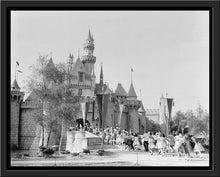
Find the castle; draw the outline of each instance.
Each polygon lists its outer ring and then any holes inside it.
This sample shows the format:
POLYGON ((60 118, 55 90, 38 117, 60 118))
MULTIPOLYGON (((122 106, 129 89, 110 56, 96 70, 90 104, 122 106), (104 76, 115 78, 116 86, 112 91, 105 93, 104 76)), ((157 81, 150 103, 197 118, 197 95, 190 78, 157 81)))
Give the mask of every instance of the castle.
MULTIPOLYGON (((90 125, 92 127, 96 127, 101 128, 118 126, 122 129, 131 130, 143 134, 147 129, 147 119, 152 119, 158 123, 162 113, 164 120, 167 115, 164 111, 167 106, 166 98, 161 98, 160 107, 164 110, 159 112, 159 109, 145 110, 141 100, 137 100, 137 95, 135 91, 133 83, 131 82, 128 92, 123 88, 122 83, 119 83, 115 91, 112 91, 104 81, 103 67, 101 65, 101 69, 98 83, 96 83, 96 78, 94 70, 94 66, 96 62, 96 58, 93 54, 95 48, 94 39, 89 29, 88 36, 84 44, 84 50, 85 54, 80 59, 80 55, 74 63, 74 55, 70 53, 66 63, 68 75, 65 81, 70 87, 72 93, 81 97, 87 104, 86 120, 90 125)), ((37 149, 39 146, 40 137, 42 133, 42 129, 37 123, 32 115, 38 111, 44 111, 44 108, 40 107, 34 99, 30 96, 25 100, 23 100, 24 96, 24 92, 21 91, 16 79, 15 79, 11 87, 11 145, 23 150, 37 149)), ((52 132, 51 145, 57 144, 60 137, 60 126, 59 124, 56 131, 52 132)), ((70 128, 66 124, 64 127, 62 143, 62 149, 65 149, 66 137, 66 131, 70 128)), ((46 67, 56 68, 51 57, 46 67)), ((82 119, 82 114, 79 114, 77 118, 82 119)))

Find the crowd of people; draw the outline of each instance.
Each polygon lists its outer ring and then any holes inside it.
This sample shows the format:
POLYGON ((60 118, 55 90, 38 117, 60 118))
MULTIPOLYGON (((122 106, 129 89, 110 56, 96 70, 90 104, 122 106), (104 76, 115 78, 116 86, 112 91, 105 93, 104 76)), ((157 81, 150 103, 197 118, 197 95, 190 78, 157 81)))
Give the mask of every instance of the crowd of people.
MULTIPOLYGON (((142 150, 150 153, 151 155, 156 154, 163 156, 167 153, 172 153, 177 155, 178 157, 183 156, 190 158, 194 156, 202 158, 202 154, 208 147, 204 148, 205 144, 209 144, 209 140, 206 135, 203 139, 199 139, 194 136, 189 134, 189 127, 187 126, 180 132, 174 131, 167 136, 161 132, 153 132, 147 131, 143 134, 136 133, 131 130, 120 129, 120 126, 112 127, 107 127, 103 129, 96 128, 92 128, 86 123, 85 130, 90 132, 96 135, 101 137, 104 144, 110 144, 118 146, 122 149, 131 151, 134 150, 142 150)), ((79 125, 77 129, 79 130, 83 127, 79 125)))
POLYGON ((137 150, 142 150, 150 153, 151 155, 156 154, 163 156, 167 153, 176 153, 178 157, 183 156, 190 158, 194 156, 202 158, 202 154, 205 150, 201 142, 195 137, 191 135, 185 130, 182 132, 173 132, 168 136, 160 132, 145 132, 144 134, 140 134, 136 133, 131 130, 127 131, 128 130, 122 130, 118 127, 115 128, 111 127, 107 127, 104 129, 100 130, 97 128, 92 129, 92 127, 86 130, 101 137, 103 141, 103 143, 108 144, 116 145, 125 150, 130 150, 128 151, 137 150))

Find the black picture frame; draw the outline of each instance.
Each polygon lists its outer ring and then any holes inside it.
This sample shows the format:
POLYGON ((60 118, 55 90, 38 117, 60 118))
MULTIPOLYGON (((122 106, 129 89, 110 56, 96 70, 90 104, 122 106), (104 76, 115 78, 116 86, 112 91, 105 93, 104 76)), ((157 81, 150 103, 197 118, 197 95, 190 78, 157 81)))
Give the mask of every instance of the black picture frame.
POLYGON ((4 176, 219 176, 219 89, 219 30, 219 1, 210 1, 206 0, 196 1, 148 1, 145 0, 141 1, 2 1, 1 4, 1 80, 1 175, 4 176), (40 167, 10 167, 9 137, 10 123, 10 66, 10 10, 210 10, 210 16, 210 74, 210 131, 211 138, 210 142, 211 146, 210 159, 210 167, 163 167, 131 167, 127 168, 117 167, 93 167, 89 168, 83 167, 70 168, 64 167, 40 167))

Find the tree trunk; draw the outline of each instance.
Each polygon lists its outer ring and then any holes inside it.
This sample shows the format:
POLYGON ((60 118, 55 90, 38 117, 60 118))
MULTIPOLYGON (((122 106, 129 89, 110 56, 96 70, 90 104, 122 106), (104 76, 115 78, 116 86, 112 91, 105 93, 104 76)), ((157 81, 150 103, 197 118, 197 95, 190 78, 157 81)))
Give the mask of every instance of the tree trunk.
POLYGON ((47 139, 47 144, 46 142, 47 146, 48 148, 50 137, 52 131, 51 128, 50 128, 47 139))
POLYGON ((60 154, 62 144, 63 136, 63 130, 64 132, 63 128, 64 130, 63 125, 64 127, 63 123, 64 125, 64 120, 62 118, 61 127, 61 135, 59 145, 59 152, 60 154))
POLYGON ((43 147, 44 145, 44 126, 42 126, 42 143, 41 143, 43 147))

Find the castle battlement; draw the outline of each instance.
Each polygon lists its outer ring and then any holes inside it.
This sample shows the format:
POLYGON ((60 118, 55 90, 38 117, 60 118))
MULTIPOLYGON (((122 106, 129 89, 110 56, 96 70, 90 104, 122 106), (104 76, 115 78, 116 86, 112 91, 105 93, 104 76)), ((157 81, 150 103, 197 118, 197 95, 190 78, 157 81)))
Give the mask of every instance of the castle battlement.
POLYGON ((124 102, 125 106, 127 106, 129 108, 139 109, 141 105, 141 101, 139 100, 125 100, 124 102))
POLYGON ((91 55, 86 55, 82 56, 82 60, 83 64, 85 62, 90 62, 95 63, 96 61, 96 57, 91 55))
POLYGON ((11 90, 11 95, 24 95, 24 92, 22 92, 18 90, 11 90))
POLYGON ((21 105, 21 109, 35 109, 39 108, 39 106, 36 102, 28 101, 26 102, 22 102, 21 105))

